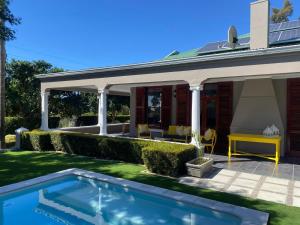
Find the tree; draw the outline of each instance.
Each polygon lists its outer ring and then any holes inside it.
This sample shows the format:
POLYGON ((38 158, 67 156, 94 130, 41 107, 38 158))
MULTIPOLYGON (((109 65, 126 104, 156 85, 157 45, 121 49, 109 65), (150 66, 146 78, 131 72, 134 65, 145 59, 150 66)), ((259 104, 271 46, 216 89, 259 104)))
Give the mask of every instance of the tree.
POLYGON ((42 60, 33 62, 17 60, 12 60, 6 67, 7 74, 6 79, 6 111, 7 115, 14 116, 18 116, 26 118, 40 118, 40 81, 34 75, 62 71, 62 69, 56 68, 50 64, 42 60))
POLYGON ((114 122, 116 119, 116 117, 121 111, 124 106, 128 106, 129 108, 130 102, 130 98, 127 96, 119 96, 109 95, 108 98, 108 116, 110 116, 112 121, 114 122))
POLYGON ((72 116, 78 117, 79 116, 84 112, 86 108, 86 104, 81 96, 80 92, 73 91, 58 91, 53 90, 51 93, 49 100, 49 108, 50 114, 55 116, 59 116, 62 118, 72 118, 72 116))
POLYGON ((279 23, 289 21, 289 17, 292 16, 293 12, 293 6, 291 1, 289 0, 284 0, 284 4, 282 8, 273 8, 272 10, 272 14, 271 19, 273 23, 279 23))
POLYGON ((10 2, 9 0, 0 0, 0 55, 0 108, 0 149, 6 148, 5 147, 5 121, 4 123, 5 117, 5 64, 6 60, 5 41, 13 40, 15 37, 15 31, 10 27, 6 26, 7 22, 11 26, 20 24, 20 18, 15 17, 11 12, 8 6, 10 2))

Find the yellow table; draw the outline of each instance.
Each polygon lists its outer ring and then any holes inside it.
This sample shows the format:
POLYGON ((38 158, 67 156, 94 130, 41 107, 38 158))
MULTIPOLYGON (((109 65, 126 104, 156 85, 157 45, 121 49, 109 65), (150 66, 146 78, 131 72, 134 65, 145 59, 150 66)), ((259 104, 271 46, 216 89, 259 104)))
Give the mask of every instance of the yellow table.
POLYGON ((237 133, 233 133, 233 134, 228 135, 229 142, 228 153, 228 157, 230 161, 231 156, 241 156, 239 155, 248 156, 255 156, 273 160, 278 164, 280 156, 280 147, 281 137, 279 136, 270 137, 266 137, 262 135, 242 134, 237 133), (239 151, 236 150, 236 142, 252 142, 259 143, 274 144, 275 146, 275 154, 270 154, 254 153, 250 153, 239 151), (232 153, 231 147, 233 141, 233 151, 232 153))

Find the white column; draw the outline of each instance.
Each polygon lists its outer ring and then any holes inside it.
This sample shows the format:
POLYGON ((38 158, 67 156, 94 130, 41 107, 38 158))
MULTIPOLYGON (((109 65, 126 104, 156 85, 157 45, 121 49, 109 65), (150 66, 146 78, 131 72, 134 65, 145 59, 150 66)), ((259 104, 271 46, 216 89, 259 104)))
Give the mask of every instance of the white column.
POLYGON ((50 93, 48 92, 41 92, 41 130, 48 130, 48 98, 50 93))
MULTIPOLYGON (((200 112, 200 92, 203 88, 203 86, 202 85, 198 85, 196 86, 190 86, 190 90, 192 91, 192 109, 191 122, 191 126, 192 134, 195 134, 200 135, 200 128, 201 130, 200 122, 201 118, 200 117, 201 110, 200 112)), ((191 143, 195 145, 197 143, 194 137, 192 137, 192 139, 191 143)))
POLYGON ((98 109, 98 124, 100 127, 100 135, 106 135, 107 133, 107 90, 103 89, 105 90, 98 90, 99 95, 98 102, 99 100, 98 109))

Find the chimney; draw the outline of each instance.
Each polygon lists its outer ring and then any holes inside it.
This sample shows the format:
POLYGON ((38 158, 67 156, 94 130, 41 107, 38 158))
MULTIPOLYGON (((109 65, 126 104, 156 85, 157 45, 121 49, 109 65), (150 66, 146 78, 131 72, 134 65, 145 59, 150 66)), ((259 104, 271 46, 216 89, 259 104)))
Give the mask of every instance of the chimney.
POLYGON ((268 48, 269 46, 269 28, 270 8, 270 4, 269 0, 258 0, 252 3, 251 4, 251 11, 250 32, 250 49, 257 49, 268 48))

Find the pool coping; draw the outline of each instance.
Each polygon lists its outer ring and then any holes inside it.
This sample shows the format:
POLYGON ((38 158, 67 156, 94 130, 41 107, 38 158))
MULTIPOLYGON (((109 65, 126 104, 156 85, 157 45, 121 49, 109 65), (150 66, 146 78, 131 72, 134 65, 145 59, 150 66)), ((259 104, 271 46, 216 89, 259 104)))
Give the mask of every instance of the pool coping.
POLYGON ((227 213, 236 216, 240 218, 242 222, 241 225, 267 225, 269 217, 269 214, 264 212, 234 205, 204 198, 192 195, 174 191, 150 185, 140 183, 110 176, 99 173, 89 171, 75 168, 73 168, 42 176, 28 180, 0 187, 0 194, 4 194, 45 182, 54 179, 62 177, 68 175, 75 175, 95 179, 133 189, 167 198, 201 207, 205 207, 214 210, 227 213))

